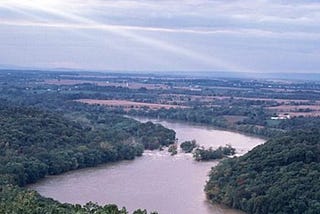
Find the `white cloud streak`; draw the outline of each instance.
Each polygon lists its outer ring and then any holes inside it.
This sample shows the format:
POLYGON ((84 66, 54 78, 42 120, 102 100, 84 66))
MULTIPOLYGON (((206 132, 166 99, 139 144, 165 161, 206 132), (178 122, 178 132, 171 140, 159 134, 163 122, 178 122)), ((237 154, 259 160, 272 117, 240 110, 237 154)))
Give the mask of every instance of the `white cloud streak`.
MULTIPOLYGON (((69 21, 74 21, 79 24, 55 23, 24 23, 20 22, 20 26, 24 25, 46 27, 60 27, 67 28, 67 27, 83 29, 92 29, 112 32, 121 36, 143 44, 148 45, 161 50, 170 52, 174 54, 181 55, 188 58, 192 60, 199 61, 208 65, 219 67, 219 68, 229 70, 242 70, 243 68, 232 64, 218 58, 214 56, 208 56, 204 54, 182 47, 177 46, 168 42, 138 34, 129 30, 140 30, 144 28, 124 26, 119 26, 103 24, 88 18, 53 8, 45 4, 39 4, 36 2, 28 2, 27 4, 21 3, 16 2, 15 6, 26 7, 34 10, 38 10, 46 12, 50 14, 59 16, 64 18, 69 21)), ((155 28, 146 28, 150 30, 155 30, 155 28)))
MULTIPOLYGON (((132 44, 137 43, 155 50, 176 56, 185 58, 185 62, 193 61, 197 63, 201 63, 208 69, 218 69, 242 71, 250 71, 250 59, 251 53, 264 52, 259 56, 254 56, 260 62, 267 56, 268 60, 264 63, 253 63, 255 70, 265 70, 276 69, 269 67, 279 61, 277 55, 283 55, 282 50, 298 51, 313 59, 316 53, 317 46, 320 50, 320 1, 284 0, 188 0, 181 1, 167 0, 160 1, 148 0, 64 0, 1 0, 0 5, 0 27, 9 26, 20 28, 32 27, 36 29, 54 28, 73 31, 83 34, 87 34, 90 38, 100 37, 99 33, 104 32, 125 38, 132 44), (272 43, 274 53, 269 50, 262 50, 258 49, 262 42, 272 43), (232 51, 225 50, 225 54, 214 50, 223 50, 225 44, 237 44, 232 51), (177 38, 184 38, 188 42, 185 46, 182 42, 176 42, 177 38), (206 46, 202 40, 207 40, 212 46, 206 46), (240 52, 244 54, 239 57, 234 54, 240 52), (236 57, 244 60, 233 61, 236 57), (1 15, 1 11, 6 11, 5 15, 1 15), (311 50, 312 43, 315 48, 311 50)), ((284 68, 292 60, 294 66, 295 56, 287 54, 292 57, 283 62, 284 68)), ((96 39, 96 43, 103 43, 103 40, 96 39)), ((318 62, 313 62, 316 67, 320 66, 318 62)), ((299 62, 304 62, 300 57, 299 62)))
POLYGON ((215 29, 217 30, 209 29, 197 29, 175 28, 146 27, 138 26, 112 25, 95 23, 96 24, 62 23, 43 22, 29 21, 10 21, 0 20, 0 25, 16 26, 27 27, 44 27, 59 28, 72 29, 95 30, 101 30, 114 31, 121 30, 140 31, 149 32, 172 33, 188 34, 221 35, 243 36, 248 37, 261 37, 272 38, 279 39, 277 38, 288 39, 303 39, 320 40, 320 33, 300 32, 279 32, 266 30, 254 29, 249 29, 245 28, 241 29, 215 29))

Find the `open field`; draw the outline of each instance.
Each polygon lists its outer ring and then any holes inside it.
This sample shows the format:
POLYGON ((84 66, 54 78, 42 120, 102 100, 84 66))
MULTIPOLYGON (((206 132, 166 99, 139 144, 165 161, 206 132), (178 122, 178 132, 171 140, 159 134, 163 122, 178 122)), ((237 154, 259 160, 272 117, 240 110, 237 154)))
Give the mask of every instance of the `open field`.
MULTIPOLYGON (((303 103, 310 102, 310 100, 294 99, 281 99, 265 98, 259 98, 243 97, 233 97, 233 99, 251 100, 254 101, 274 101, 278 103, 282 103, 287 104, 294 102, 299 103, 303 103)), ((230 98, 232 97, 223 96, 221 97, 213 97, 217 99, 223 99, 230 98)))
MULTIPOLYGON (((209 96, 193 95, 175 94, 170 94, 170 96, 176 96, 176 98, 180 98, 185 99, 189 97, 192 100, 211 101, 217 100, 232 99, 243 100, 262 101, 270 101, 276 102, 280 104, 289 104, 293 102, 298 103, 306 103, 310 102, 310 100, 294 99, 278 99, 266 98, 262 98, 256 97, 258 98, 246 97, 239 97, 233 96, 235 97, 227 96, 209 96)), ((320 101, 316 101, 315 103, 320 105, 320 101)), ((168 94, 164 94, 160 96, 165 96, 168 94)))
POLYGON ((283 112, 288 114, 292 117, 297 117, 301 116, 306 117, 320 117, 320 111, 314 111, 310 112, 283 112))
POLYGON ((291 116, 300 116, 315 117, 320 116, 320 105, 318 104, 316 105, 283 105, 272 107, 267 107, 266 109, 277 112, 279 115, 279 113, 284 114, 288 114, 291 116))
POLYGON ((158 109, 165 108, 163 109, 178 108, 187 108, 186 106, 172 105, 164 104, 146 103, 140 102, 136 102, 125 100, 105 100, 87 99, 78 99, 80 100, 76 100, 76 101, 89 104, 96 104, 103 105, 111 107, 122 107, 128 109, 138 109, 146 107, 152 109, 158 109))
POLYGON ((267 108, 271 110, 286 111, 290 111, 294 112, 299 111, 304 111, 308 110, 313 111, 320 111, 320 105, 279 105, 281 106, 269 107, 267 108))
MULTIPOLYGON (((121 87, 131 89, 132 95, 127 97, 127 94, 120 91, 117 98, 110 97, 98 97, 105 100, 99 100, 94 97, 89 97, 92 99, 81 99, 77 101, 90 104, 98 104, 113 107, 121 107, 126 111, 133 109, 140 109, 147 108, 157 110, 157 109, 184 108, 196 106, 209 107, 217 107, 233 105, 242 105, 254 107, 260 106, 264 107, 265 111, 278 114, 288 114, 293 117, 296 116, 304 116, 313 117, 320 116, 320 101, 317 94, 319 90, 317 85, 301 84, 283 81, 278 84, 271 82, 269 87, 263 82, 253 83, 246 81, 221 80, 217 79, 211 83, 206 80, 198 80, 185 78, 181 79, 166 77, 159 78, 144 76, 132 77, 134 76, 109 75, 82 74, 77 76, 69 75, 60 75, 59 78, 44 78, 42 83, 49 85, 68 86, 87 83, 99 86, 121 87), (135 99, 131 99, 132 97, 141 96, 141 92, 147 95, 153 94, 147 98, 149 103, 129 101, 132 100, 141 100, 141 98, 135 99), (140 91, 134 90, 142 88, 149 89, 144 91, 140 91), (253 90, 257 90, 257 94, 253 94, 253 90), (299 95, 294 96, 295 90, 299 95), (304 92, 306 96, 300 95, 304 92), (252 101, 263 101, 261 102, 250 102, 252 101), (271 98, 276 96, 278 99, 271 98)), ((245 118, 236 118, 231 115, 224 115, 229 124, 233 124, 245 118)), ((115 91, 111 93, 119 93, 115 91)))
POLYGON ((132 89, 146 88, 147 89, 167 89, 170 87, 169 86, 162 84, 155 84, 141 83, 135 82, 131 83, 127 82, 112 82, 106 81, 86 80, 74 80, 64 79, 60 80, 54 79, 48 79, 44 81, 45 84, 60 85, 73 85, 89 83, 90 84, 94 84, 100 86, 109 86, 122 87, 126 87, 132 89))

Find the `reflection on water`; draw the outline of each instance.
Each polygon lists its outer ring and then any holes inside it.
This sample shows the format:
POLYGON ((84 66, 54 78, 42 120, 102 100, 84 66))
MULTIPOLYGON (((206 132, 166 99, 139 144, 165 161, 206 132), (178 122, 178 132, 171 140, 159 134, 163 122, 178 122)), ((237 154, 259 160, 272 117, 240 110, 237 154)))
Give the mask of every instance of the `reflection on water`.
MULTIPOLYGON (((125 206, 131 211, 138 208, 145 208, 149 211, 157 211, 162 214, 180 214, 239 213, 241 212, 234 210, 212 205, 207 202, 203 190, 207 175, 211 167, 217 164, 217 162, 197 162, 192 159, 192 155, 180 153, 175 156, 171 156, 165 151, 146 151, 143 156, 133 161, 123 161, 118 163, 108 164, 99 167, 74 171, 57 176, 51 176, 29 187, 36 190, 42 195, 54 198, 62 202, 66 202, 83 204, 88 201, 98 202, 99 204, 114 203, 120 206, 125 206)), ((230 144, 242 153, 247 151, 255 146, 264 142, 264 140, 226 131, 211 129, 205 127, 165 121, 160 121, 161 124, 176 131, 179 142, 186 140, 196 139, 200 145, 216 147, 230 144)))

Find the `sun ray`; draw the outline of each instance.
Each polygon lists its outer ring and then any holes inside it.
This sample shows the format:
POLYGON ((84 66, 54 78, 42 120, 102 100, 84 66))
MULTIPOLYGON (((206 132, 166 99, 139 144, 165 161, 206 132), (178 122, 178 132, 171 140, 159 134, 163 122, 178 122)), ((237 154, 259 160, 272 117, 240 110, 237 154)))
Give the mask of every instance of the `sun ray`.
MULTIPOLYGON (((207 65, 218 67, 222 69, 231 70, 247 70, 240 67, 213 56, 211 55, 204 54, 194 50, 176 45, 169 42, 139 34, 134 30, 115 25, 110 25, 96 21, 92 19, 72 13, 68 8, 64 8, 62 3, 58 0, 57 1, 41 0, 26 0, 22 1, 12 0, 5 0, 4 3, 5 6, 10 7, 17 8, 21 10, 30 10, 42 12, 65 19, 65 23, 53 23, 47 22, 43 23, 39 23, 38 26, 55 27, 70 27, 76 29, 94 29, 107 32, 112 33, 130 40, 131 41, 155 48, 159 50, 172 53, 176 55, 185 57, 191 60, 203 63, 207 65)), ((27 22, 23 23, 21 24, 28 24, 27 22)))

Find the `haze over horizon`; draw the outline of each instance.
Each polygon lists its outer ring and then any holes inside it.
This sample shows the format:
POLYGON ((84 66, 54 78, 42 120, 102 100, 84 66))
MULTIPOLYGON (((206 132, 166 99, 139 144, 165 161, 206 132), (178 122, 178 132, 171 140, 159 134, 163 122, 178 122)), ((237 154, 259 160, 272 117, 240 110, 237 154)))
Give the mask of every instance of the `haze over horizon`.
POLYGON ((104 0, 0 0, 0 65, 11 67, 27 67, 47 69, 64 68, 87 70, 144 71, 213 71, 252 72, 269 73, 320 73, 320 2, 315 0, 255 0, 231 1, 213 0, 160 1, 148 0, 120 0, 116 1, 104 0))

